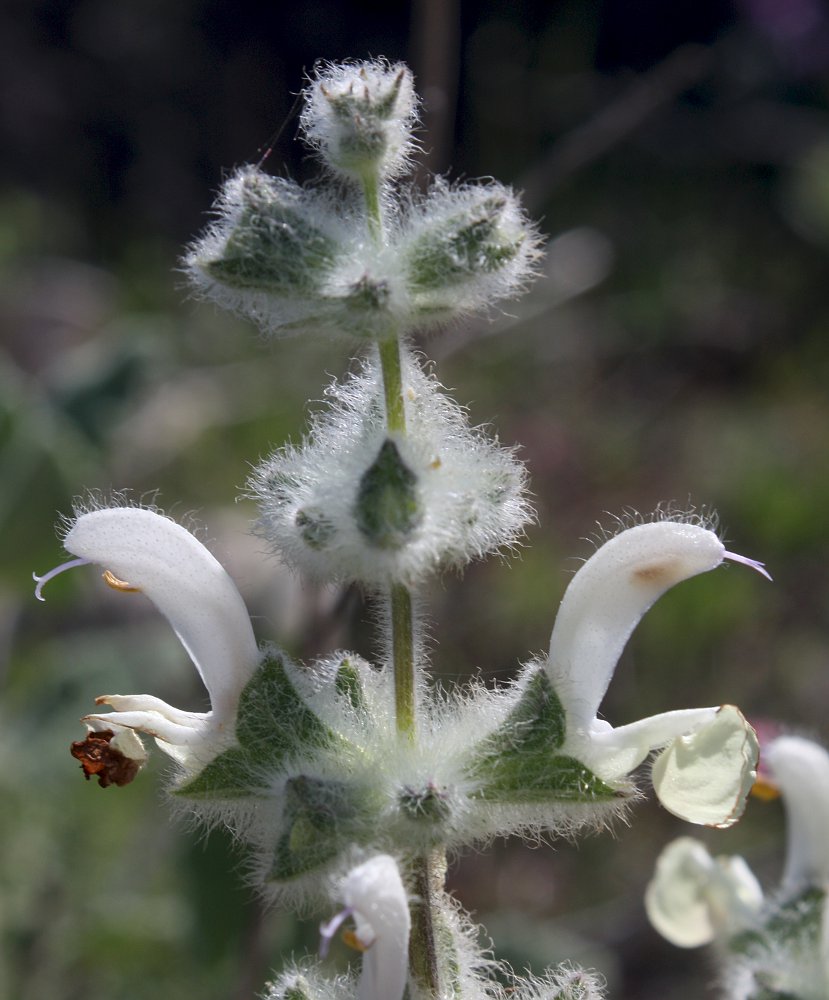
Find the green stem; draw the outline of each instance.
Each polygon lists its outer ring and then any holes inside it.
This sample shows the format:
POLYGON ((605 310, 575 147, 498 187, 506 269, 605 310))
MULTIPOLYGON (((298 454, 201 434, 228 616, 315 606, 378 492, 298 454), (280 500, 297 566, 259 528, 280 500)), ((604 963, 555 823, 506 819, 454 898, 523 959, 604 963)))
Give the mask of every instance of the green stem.
MULTIPOLYGON (((407 737, 411 742, 415 742, 416 726, 414 641, 414 632, 411 593, 406 586, 398 582, 391 585, 390 596, 392 647, 395 687, 396 723, 398 733, 407 737)), ((402 376, 399 345, 396 338, 391 337, 378 343, 383 376, 387 427, 389 431, 404 435, 406 431, 405 411, 402 393, 402 376)))
POLYGON ((405 411, 402 390, 402 371, 399 342, 395 336, 391 336, 379 341, 378 345, 383 379, 388 430, 402 435, 406 434, 406 424, 405 411))
POLYGON ((402 584, 394 583, 390 591, 393 666, 394 670, 396 723, 398 733, 414 743, 416 736, 416 697, 412 601, 410 591, 402 584))
POLYGON ((383 226, 379 179, 375 173, 368 173, 362 177, 362 184, 366 207, 369 231, 377 244, 382 244, 383 226))
MULTIPOLYGON (((416 696, 412 603, 410 591, 402 584, 394 583, 390 591, 390 601, 392 640, 392 651, 395 685, 396 722, 398 732, 414 743, 416 731, 416 696)), ((383 381, 387 428, 390 433, 406 435, 406 426, 400 346, 397 336, 392 333, 378 343, 383 381)), ((382 220, 378 178, 374 175, 368 175, 362 179, 369 228, 376 242, 382 244, 382 220)))
POLYGON ((440 974, 438 966, 433 904, 435 892, 441 890, 445 865, 445 855, 436 858, 424 855, 414 859, 412 868, 413 889, 418 901, 412 904, 412 923, 409 946, 409 963, 414 978, 423 986, 431 997, 440 996, 440 974))
MULTIPOLYGON (((415 979, 420 982, 431 997, 439 997, 440 989, 434 919, 435 884, 442 889, 445 867, 445 855, 441 852, 434 860, 426 855, 412 858, 414 891, 419 900, 412 904, 412 926, 409 951, 410 968, 415 979), (434 864, 438 856, 441 864, 434 864)), ((417 731, 416 694, 416 669, 414 651, 414 624, 411 592, 403 583, 391 584, 389 596, 395 697, 396 728, 399 736, 415 744, 417 731)), ((405 437, 406 425, 400 343, 394 331, 378 343, 383 382, 387 430, 405 437)), ((383 242, 383 224, 379 180, 373 173, 362 178, 368 228, 372 238, 379 247, 383 242)))

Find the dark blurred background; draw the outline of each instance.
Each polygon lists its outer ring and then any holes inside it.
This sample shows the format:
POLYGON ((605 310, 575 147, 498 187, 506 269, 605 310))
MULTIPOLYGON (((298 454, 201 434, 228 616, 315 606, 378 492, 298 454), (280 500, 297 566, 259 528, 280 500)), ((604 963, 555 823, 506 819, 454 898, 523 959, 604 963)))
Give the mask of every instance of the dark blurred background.
MULTIPOLYGON (((774 586, 736 566, 689 582, 664 598, 635 634, 603 707, 616 724, 672 708, 734 701, 755 718, 775 717, 798 731, 829 738, 828 336, 829 162, 829 13, 819 0, 469 2, 422 0, 408 4, 202 0, 8 0, 0 9, 0 457, 0 995, 19 1000, 248 1000, 284 955, 315 948, 316 924, 262 908, 242 884, 243 858, 221 834, 199 837, 168 819, 161 756, 125 790, 85 783, 66 750, 95 694, 150 691, 178 705, 203 703, 197 680, 166 625, 141 602, 106 590, 92 573, 66 576, 51 586, 46 607, 34 602, 29 578, 62 560, 52 524, 84 490, 129 489, 179 513, 194 511, 248 599, 259 635, 306 656, 348 643, 370 656, 372 644, 360 598, 317 591, 288 577, 248 534, 253 505, 237 501, 252 461, 302 429, 308 405, 349 361, 343 344, 291 341, 263 344, 247 325, 188 300, 177 266, 182 246, 203 227, 214 192, 229 168, 265 156, 268 169, 310 179, 318 170, 296 143, 295 97, 315 60, 381 55, 410 62, 425 102, 421 182, 432 172, 494 177, 519 187, 549 240, 544 278, 507 312, 431 337, 421 345, 476 422, 491 421, 504 442, 522 444, 540 514, 522 558, 509 564, 495 560, 438 583, 429 597, 435 673, 448 682, 478 671, 493 684, 547 644, 556 606, 597 522, 669 501, 719 510, 731 548, 768 562, 774 586)), ((669 948, 646 925, 641 899, 657 853, 670 838, 691 831, 649 799, 634 812, 632 828, 533 851, 510 841, 456 860, 451 884, 496 941, 496 953, 521 969, 569 957, 601 968, 615 997, 636 1000, 714 996, 706 957, 669 948)), ((701 834, 717 853, 742 852, 771 885, 781 866, 780 806, 752 803, 734 830, 701 834)))

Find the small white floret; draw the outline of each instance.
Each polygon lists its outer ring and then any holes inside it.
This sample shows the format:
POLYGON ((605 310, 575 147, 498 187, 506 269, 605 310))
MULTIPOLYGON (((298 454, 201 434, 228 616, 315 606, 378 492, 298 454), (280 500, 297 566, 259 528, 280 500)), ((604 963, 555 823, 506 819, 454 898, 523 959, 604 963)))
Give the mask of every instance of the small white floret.
POLYGON ((691 948, 710 943, 716 938, 733 934, 751 925, 763 905, 763 894, 758 882, 742 858, 736 856, 712 858, 703 844, 693 838, 683 837, 674 841, 664 849, 658 860, 655 874, 646 891, 645 906, 650 921, 662 936, 679 947, 691 948))
POLYGON ((378 855, 351 870, 343 880, 340 892, 347 909, 321 928, 324 940, 328 940, 347 915, 353 916, 355 923, 355 936, 363 952, 362 968, 358 988, 359 1000, 400 1000, 405 990, 408 972, 408 947, 410 928, 410 917, 407 895, 395 860, 388 855, 378 855))

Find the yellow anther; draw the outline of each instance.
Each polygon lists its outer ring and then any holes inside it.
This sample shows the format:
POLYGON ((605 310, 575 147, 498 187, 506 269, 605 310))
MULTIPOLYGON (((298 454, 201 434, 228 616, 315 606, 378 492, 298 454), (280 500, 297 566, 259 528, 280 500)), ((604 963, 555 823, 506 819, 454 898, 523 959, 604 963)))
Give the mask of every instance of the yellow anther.
POLYGON ((140 592, 140 588, 133 586, 126 582, 119 579, 110 570, 105 570, 102 576, 105 583, 113 589, 127 593, 135 593, 140 592))
POLYGON ((366 951, 372 944, 365 944, 361 941, 353 930, 345 929, 342 933, 342 940, 347 946, 361 953, 366 951))
POLYGON ((780 793, 779 789, 772 781, 762 778, 758 778, 754 783, 751 789, 751 795, 763 801, 771 801, 780 797, 780 793))
POLYGON ((442 465, 442 461, 439 457, 435 457, 430 463, 430 469, 435 470, 439 469, 442 465))

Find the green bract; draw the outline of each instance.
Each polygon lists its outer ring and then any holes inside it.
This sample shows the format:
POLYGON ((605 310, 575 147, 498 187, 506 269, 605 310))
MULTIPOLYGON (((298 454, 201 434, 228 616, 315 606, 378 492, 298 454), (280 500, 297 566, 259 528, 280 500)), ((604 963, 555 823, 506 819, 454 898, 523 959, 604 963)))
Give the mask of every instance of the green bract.
POLYGON ((500 727, 476 747, 469 766, 470 774, 479 785, 478 795, 489 801, 534 804, 566 802, 581 802, 592 803, 624 797, 625 792, 613 788, 603 782, 582 763, 570 756, 556 753, 564 743, 566 720, 564 710, 543 668, 539 667, 531 676, 517 704, 500 727))
POLYGON ((284 808, 274 853, 273 863, 268 879, 277 882, 285 882, 329 863, 356 843, 365 843, 367 831, 372 829, 376 816, 371 788, 359 788, 345 782, 303 775, 299 775, 288 780, 284 787, 284 808))
POLYGON ((266 794, 263 784, 270 773, 283 767, 295 756, 304 757, 335 745, 338 739, 307 706, 290 677, 291 668, 282 654, 272 653, 265 660, 244 689, 239 701, 236 729, 237 747, 233 747, 216 757, 195 778, 176 788, 176 794, 185 797, 207 799, 235 798, 248 795, 259 796, 266 794))
POLYGON ((438 217, 431 228, 418 235, 407 248, 410 285, 418 292, 443 291, 461 283, 494 272, 517 256, 525 236, 521 231, 509 232, 503 224, 508 204, 506 195, 499 193, 491 194, 482 187, 480 202, 469 206, 469 210, 446 219, 438 217))
POLYGON ((239 175, 235 194, 234 217, 226 240, 214 258, 206 258, 201 265, 210 279, 234 289, 253 289, 281 296, 296 297, 316 293, 335 263, 339 248, 334 240, 314 222, 321 214, 312 196, 293 182, 268 176, 254 169, 247 169, 239 175))

